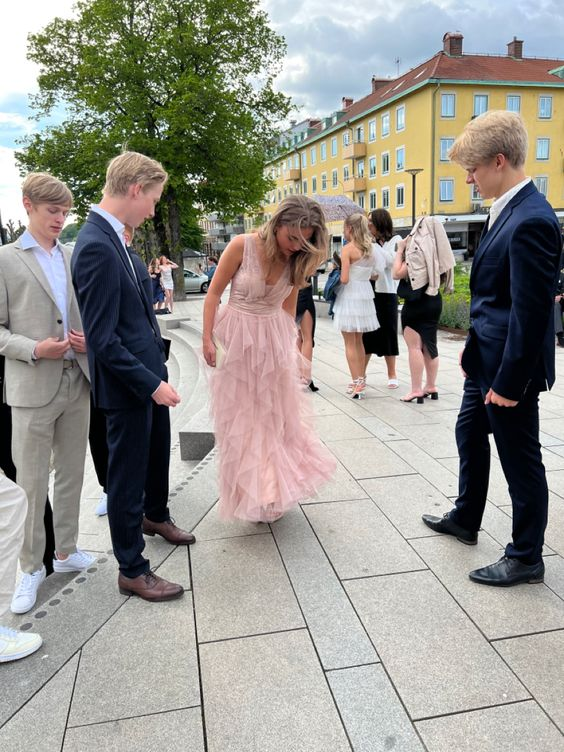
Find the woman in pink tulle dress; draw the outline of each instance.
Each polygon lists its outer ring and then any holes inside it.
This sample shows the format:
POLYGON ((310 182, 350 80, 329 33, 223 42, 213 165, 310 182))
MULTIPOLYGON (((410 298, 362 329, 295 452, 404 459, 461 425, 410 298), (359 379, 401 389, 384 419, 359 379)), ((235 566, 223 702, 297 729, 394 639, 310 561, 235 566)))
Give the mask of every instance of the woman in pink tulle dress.
POLYGON ((320 206, 305 196, 292 196, 282 202, 270 220, 256 233, 237 236, 224 251, 207 294, 204 307, 203 354, 208 365, 214 367, 210 380, 216 443, 219 451, 220 497, 220 518, 270 522, 280 517, 301 499, 315 495, 317 488, 332 475, 335 465, 333 458, 315 434, 308 408, 311 396, 305 393, 301 376, 303 365, 297 346, 297 329, 294 321, 298 291, 326 257, 328 237, 320 206), (221 294, 231 280, 230 302, 218 309, 221 294))

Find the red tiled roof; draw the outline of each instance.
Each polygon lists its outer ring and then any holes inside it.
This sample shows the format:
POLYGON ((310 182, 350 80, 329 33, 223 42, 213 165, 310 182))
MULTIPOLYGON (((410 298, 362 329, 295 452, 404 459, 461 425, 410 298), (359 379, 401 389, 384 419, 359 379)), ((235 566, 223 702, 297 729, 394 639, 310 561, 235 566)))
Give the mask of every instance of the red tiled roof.
MULTIPOLYGON (((481 55, 464 54, 460 56, 450 56, 442 51, 400 77, 387 81, 374 92, 353 103, 340 117, 336 124, 342 124, 355 118, 397 96, 416 85, 429 79, 465 81, 503 81, 521 83, 543 83, 564 86, 564 79, 548 72, 564 65, 564 60, 524 58, 518 59, 507 56, 481 55)), ((303 144, 315 139, 323 130, 320 124, 303 144)))

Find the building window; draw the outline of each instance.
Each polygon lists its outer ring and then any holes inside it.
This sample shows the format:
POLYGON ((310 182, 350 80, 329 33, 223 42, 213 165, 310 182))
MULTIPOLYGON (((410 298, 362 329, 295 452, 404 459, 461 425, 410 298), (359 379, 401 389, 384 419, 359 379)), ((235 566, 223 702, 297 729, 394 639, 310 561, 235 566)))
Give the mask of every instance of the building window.
POLYGON ((439 179, 439 200, 442 202, 452 202, 454 199, 454 179, 449 178, 439 179))
POLYGON ((550 142, 550 138, 537 138, 536 147, 536 160, 549 160, 550 142))
POLYGON ((357 177, 362 178, 364 177, 364 169, 365 165, 364 160, 359 160, 357 163, 357 177))
POLYGON ((520 113, 521 105, 521 97, 517 95, 508 95, 506 99, 506 109, 511 112, 520 113))
POLYGON ((389 198, 390 200, 389 192, 389 188, 385 188, 383 189, 382 190, 382 208, 388 209, 389 207, 389 198))
POLYGON ((311 179, 312 190, 312 194, 315 194, 317 191, 317 179, 314 175, 311 179))
POLYGON ((552 116, 552 96, 539 96, 539 105, 538 114, 539 118, 544 119, 550 119, 552 116))
POLYGON ((471 200, 474 201, 481 201, 482 199, 481 194, 480 194, 476 184, 472 184, 471 189, 471 200))
POLYGON ((292 160, 291 157, 288 157, 286 165, 287 169, 291 169, 292 164, 292 160))
POLYGON ((448 153, 450 149, 454 143, 454 138, 440 138, 440 161, 448 162, 449 160, 448 153))
POLYGON ((396 148, 396 171, 403 171, 405 168, 405 148, 404 146, 396 148))
POLYGON ((455 94, 441 94, 441 116, 445 118, 455 118, 455 94))
POLYGON ((364 127, 365 126, 361 125, 355 128, 355 141, 358 143, 363 143, 364 141, 364 127))
POLYGON ((389 135, 390 131, 390 117, 389 113, 384 113, 381 117, 381 136, 384 137, 389 135))
POLYGON ((376 157, 370 157, 369 160, 369 178, 375 178, 377 169, 376 164, 376 157))
POLYGON ((345 181, 349 180, 350 176, 349 166, 348 164, 343 166, 343 180, 345 181))
POLYGON ((307 180, 303 180, 302 185, 302 192, 305 196, 307 193, 307 180))
POLYGON ((369 207, 370 211, 375 210, 377 206, 376 196, 376 192, 377 191, 373 190, 369 192, 369 207))
POLYGON ((327 189, 327 175, 326 173, 322 173, 321 178, 321 188, 322 192, 326 191, 327 189))
POLYGON ((361 193, 357 193, 357 204, 361 207, 359 208, 364 209, 365 205, 365 193, 363 192, 361 193))
POLYGON ((382 161, 382 165, 381 174, 384 175, 389 174, 390 168, 389 152, 385 152, 381 154, 382 161))
POLYGON ((474 103, 473 116, 475 117, 480 115, 486 112, 488 108, 488 95, 474 95, 474 103))
POLYGON ((403 131, 405 128, 405 106, 403 105, 396 108, 396 131, 403 131))
POLYGON ((282 198, 281 193, 280 189, 279 191, 278 189, 278 202, 280 202, 282 198))
POLYGON ((294 155, 294 167, 295 169, 299 169, 299 155, 300 154, 296 153, 294 155))
POLYGON ((315 146, 314 146, 310 148, 310 163, 312 167, 316 164, 317 150, 315 146))
POLYGON ((346 129, 343 133, 343 146, 348 146, 350 142, 350 137, 351 133, 349 129, 346 129))
POLYGON ((369 142, 372 142, 376 140, 376 120, 370 120, 368 124, 368 136, 369 142))
POLYGON ((302 168, 306 168, 307 166, 307 155, 305 151, 301 153, 301 162, 302 168))
POLYGON ((337 189, 338 185, 338 170, 333 168, 332 173, 332 187, 337 189))
POLYGON ((331 156, 335 157, 337 154, 337 137, 332 137, 331 140, 331 156))
POLYGON ((403 185, 397 185, 396 188, 396 208, 403 208, 405 200, 405 190, 403 185))
POLYGON ((327 157, 327 149, 326 142, 322 142, 320 146, 320 159, 321 161, 325 161, 327 157))
POLYGON ((287 187, 284 187, 283 192, 284 198, 288 197, 287 196, 287 187))
POLYGON ((547 176, 538 176, 534 178, 534 183, 540 193, 546 197, 548 190, 548 180, 547 176))

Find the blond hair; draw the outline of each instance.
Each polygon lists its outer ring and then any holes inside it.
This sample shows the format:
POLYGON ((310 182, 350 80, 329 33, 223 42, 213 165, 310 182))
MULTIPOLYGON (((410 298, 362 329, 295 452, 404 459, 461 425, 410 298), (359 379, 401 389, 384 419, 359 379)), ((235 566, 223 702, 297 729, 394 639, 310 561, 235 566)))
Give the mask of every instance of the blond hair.
POLYGON ((326 259, 328 248, 328 234, 323 213, 320 205, 316 202, 303 195, 294 195, 283 200, 268 222, 259 229, 258 234, 264 245, 266 260, 270 267, 274 264, 279 254, 276 238, 276 229, 281 226, 291 226, 301 231, 311 227, 314 232, 309 240, 303 239, 303 245, 301 250, 291 255, 290 262, 290 280, 293 285, 302 288, 306 286, 308 279, 326 259))
POLYGON ((471 169, 491 161, 498 154, 503 154, 513 168, 519 168, 523 166, 526 160, 528 145, 528 137, 524 122, 519 113, 497 110, 491 110, 475 118, 468 123, 449 151, 449 158, 460 165, 465 169, 471 169))
POLYGON ((367 257, 371 255, 372 251, 372 238, 368 226, 368 218, 363 214, 359 213, 355 213, 348 216, 344 221, 345 226, 350 229, 352 236, 351 242, 361 251, 363 257, 367 257))
POLYGON ((47 173, 41 172, 27 174, 22 187, 22 194, 24 198, 28 198, 33 204, 53 204, 71 207, 73 203, 73 197, 71 191, 63 182, 47 173))
POLYGON ((106 174, 106 182, 103 190, 104 194, 111 196, 122 196, 126 195, 130 186, 139 184, 144 191, 156 184, 164 184, 169 176, 160 163, 140 153, 128 151, 121 154, 111 160, 108 166, 106 174))

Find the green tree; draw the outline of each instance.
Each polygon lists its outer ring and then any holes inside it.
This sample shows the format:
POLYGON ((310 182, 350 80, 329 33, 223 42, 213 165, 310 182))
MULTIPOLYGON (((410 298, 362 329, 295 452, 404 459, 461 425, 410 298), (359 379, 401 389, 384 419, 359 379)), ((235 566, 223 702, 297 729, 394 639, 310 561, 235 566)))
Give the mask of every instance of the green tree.
POLYGON ((78 217, 84 217, 90 203, 99 199, 107 161, 125 148, 140 151, 162 162, 170 176, 153 222, 159 248, 180 263, 181 238, 193 227, 199 211, 217 211, 230 216, 256 209, 270 184, 263 174, 264 161, 276 134, 276 126, 289 112, 289 100, 274 90, 273 83, 285 52, 285 41, 269 27, 267 15, 259 9, 258 0, 77 0, 75 19, 56 18, 39 33, 30 35, 28 57, 40 66, 39 92, 31 102, 38 117, 47 116, 61 104, 67 113, 66 121, 29 138, 17 158, 23 170, 46 169, 66 182, 74 193, 78 217))
POLYGON ((67 243, 76 241, 76 240, 81 224, 77 223, 72 223, 65 226, 62 231, 60 237, 60 241, 63 243, 67 243))

